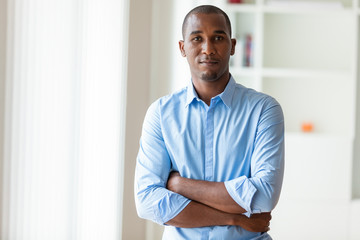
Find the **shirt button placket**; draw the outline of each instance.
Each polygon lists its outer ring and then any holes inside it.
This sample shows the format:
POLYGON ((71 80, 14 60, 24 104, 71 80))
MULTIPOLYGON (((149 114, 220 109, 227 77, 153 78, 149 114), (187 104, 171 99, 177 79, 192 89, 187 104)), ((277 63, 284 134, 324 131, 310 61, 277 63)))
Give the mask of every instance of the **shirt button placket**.
POLYGON ((208 109, 206 117, 206 121, 205 142, 205 180, 209 181, 213 181, 213 148, 214 128, 214 108, 216 104, 216 100, 215 102, 213 98, 210 105, 208 109))

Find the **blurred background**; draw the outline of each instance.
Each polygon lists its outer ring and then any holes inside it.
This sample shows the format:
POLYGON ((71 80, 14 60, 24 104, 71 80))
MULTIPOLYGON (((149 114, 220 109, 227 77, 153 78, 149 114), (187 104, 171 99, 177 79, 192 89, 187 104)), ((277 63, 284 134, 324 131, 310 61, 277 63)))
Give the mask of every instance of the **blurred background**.
POLYGON ((360 0, 100 0, 0 0, 0 228, 0 240, 74 240, 161 239, 162 227, 138 218, 134 207, 133 186, 134 170, 143 119, 148 106, 156 99, 186 85, 190 79, 187 62, 179 53, 178 42, 181 38, 181 24, 186 13, 195 6, 202 4, 216 4, 229 14, 233 26, 233 37, 237 39, 236 54, 232 57, 230 71, 238 83, 272 95, 283 107, 286 123, 286 163, 284 183, 281 198, 273 214, 270 233, 274 239, 360 239, 360 140, 360 110, 359 35, 360 0))

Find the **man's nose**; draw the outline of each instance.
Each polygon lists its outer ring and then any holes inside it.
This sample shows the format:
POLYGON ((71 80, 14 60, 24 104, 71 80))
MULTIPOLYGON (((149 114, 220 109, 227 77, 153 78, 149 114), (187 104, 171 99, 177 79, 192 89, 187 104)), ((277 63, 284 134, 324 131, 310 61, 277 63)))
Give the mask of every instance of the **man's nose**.
POLYGON ((204 41, 202 45, 202 52, 207 55, 211 55, 215 53, 215 49, 213 43, 211 41, 207 40, 208 41, 204 41))

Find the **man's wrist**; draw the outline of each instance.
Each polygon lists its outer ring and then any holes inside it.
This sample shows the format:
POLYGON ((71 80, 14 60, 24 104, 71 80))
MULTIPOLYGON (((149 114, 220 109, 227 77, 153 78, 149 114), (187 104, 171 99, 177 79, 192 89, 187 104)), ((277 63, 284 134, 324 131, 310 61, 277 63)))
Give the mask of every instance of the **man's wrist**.
POLYGON ((229 215, 228 219, 228 223, 227 225, 234 226, 238 225, 236 224, 237 222, 237 216, 234 214, 227 214, 229 215))
POLYGON ((237 226, 241 226, 242 224, 242 222, 245 216, 241 214, 230 214, 229 220, 230 222, 229 226, 230 225, 237 226))

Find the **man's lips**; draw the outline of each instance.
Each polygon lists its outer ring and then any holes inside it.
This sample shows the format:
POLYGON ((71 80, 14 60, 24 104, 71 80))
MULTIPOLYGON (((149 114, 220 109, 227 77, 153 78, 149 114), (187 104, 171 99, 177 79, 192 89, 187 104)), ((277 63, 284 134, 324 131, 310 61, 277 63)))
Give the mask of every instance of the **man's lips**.
POLYGON ((219 61, 214 59, 203 59, 205 60, 200 60, 199 62, 200 64, 213 65, 219 63, 219 61))

